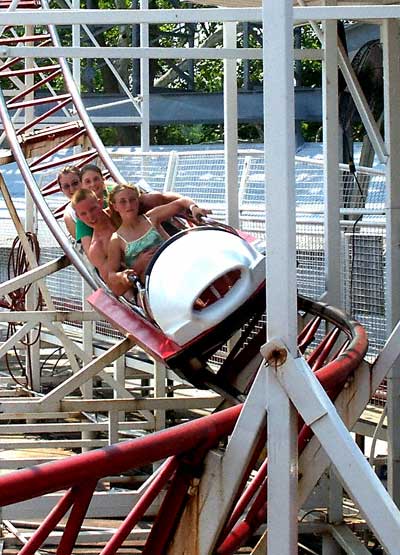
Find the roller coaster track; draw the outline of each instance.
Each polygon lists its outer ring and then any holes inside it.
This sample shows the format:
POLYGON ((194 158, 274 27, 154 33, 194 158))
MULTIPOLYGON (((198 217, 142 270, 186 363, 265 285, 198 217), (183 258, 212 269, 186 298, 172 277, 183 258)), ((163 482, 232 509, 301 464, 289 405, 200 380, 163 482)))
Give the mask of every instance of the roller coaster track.
MULTIPOLYGON (((75 542, 98 482, 103 477, 124 472, 166 459, 161 468, 150 478, 144 494, 103 549, 102 555, 115 553, 167 484, 168 488, 143 548, 143 554, 160 555, 175 550, 168 551, 182 514, 197 495, 188 493, 201 476, 204 460, 210 449, 214 449, 232 433, 243 408, 240 404, 199 420, 171 428, 151 436, 83 454, 60 461, 22 470, 0 478, 0 505, 4 506, 47 494, 66 490, 56 506, 21 551, 23 555, 35 553, 64 516, 71 509, 59 547, 61 553, 70 553, 75 542)), ((299 348, 306 356, 311 368, 333 400, 360 364, 367 349, 367 339, 362 326, 350 320, 342 313, 330 307, 304 300, 301 305, 302 318, 305 323, 298 337, 299 348)), ((215 553, 228 555, 233 553, 253 535, 266 516, 267 461, 263 454, 266 429, 260 433, 249 462, 244 469, 240 485, 233 502, 228 518, 222 527, 215 553)), ((299 419, 299 452, 304 450, 312 434, 309 428, 299 419)), ((247 362, 252 362, 246 354, 247 362)), ((253 344, 251 351, 255 356, 253 344)))
MULTIPOLYGON (((165 459, 164 463, 148 482, 145 492, 102 551, 102 555, 115 553, 160 493, 168 486, 143 548, 144 555, 172 553, 175 534, 182 516, 196 497, 198 481, 202 474, 204 460, 211 449, 216 449, 233 431, 243 407, 237 402, 246 398, 263 363, 260 350, 265 340, 264 306, 260 299, 266 295, 262 288, 256 305, 248 307, 239 341, 218 370, 210 371, 209 359, 228 338, 225 331, 221 338, 204 338, 184 353, 174 348, 165 355, 156 344, 150 353, 200 387, 214 386, 218 391, 227 392, 236 405, 207 417, 145 437, 0 477, 0 507, 39 497, 50 493, 63 491, 61 499, 19 553, 25 555, 35 553, 64 516, 70 511, 57 553, 71 553, 99 480, 112 474, 118 474, 165 459)), ((114 181, 122 183, 124 179, 107 153, 86 112, 65 58, 56 61, 41 58, 40 54, 30 65, 20 58, 8 59, 0 65, 0 79, 4 88, 14 92, 7 100, 0 90, 0 116, 11 153, 2 162, 15 160, 31 195, 50 230, 69 259, 93 289, 98 289, 98 283, 57 223, 57 213, 52 213, 44 199, 59 189, 55 179, 40 190, 35 176, 40 171, 67 164, 83 165, 98 158, 114 181), (20 128, 14 122, 23 110, 33 110, 33 116, 20 128), (75 147, 74 153, 54 162, 54 156, 67 147, 75 147), (52 124, 51 119, 57 111, 65 115, 65 124, 52 124), (63 82, 62 93, 59 84, 61 78, 63 82), (39 107, 44 109, 36 116, 39 107)), ((298 348, 333 401, 362 362, 367 349, 367 340, 363 328, 333 308, 299 297, 299 325, 298 348)), ((263 455, 266 432, 264 428, 260 433, 248 462, 243 469, 240 485, 234 495, 228 518, 222 522, 215 553, 231 554, 251 536, 266 518, 267 461, 263 455)), ((56 30, 50 25, 46 30, 37 28, 28 36, 23 28, 4 28, 0 40, 0 46, 30 44, 37 47, 60 44, 56 30)), ((108 308, 114 316, 120 310, 127 311, 114 299, 107 297, 111 305, 105 309, 104 294, 100 289, 94 301, 112 321, 108 308)), ((312 434, 309 428, 299 419, 299 452, 304 450, 312 434)), ((34 9, 49 8, 45 0, 24 0, 16 9, 34 9)), ((2 1, 0 7, 7 8, 11 3, 2 1)), ((229 328, 229 333, 235 333, 238 328, 229 328)))
MULTIPOLYGON (((3 162, 15 160, 30 194, 49 228, 65 253, 91 287, 98 288, 94 275, 90 273, 79 255, 74 249, 56 221, 62 214, 62 209, 52 213, 45 201, 46 197, 60 190, 55 178, 40 190, 35 176, 41 171, 70 164, 80 167, 97 159, 101 160, 107 174, 117 183, 126 182, 106 150, 86 111, 66 59, 60 58, 56 61, 44 58, 39 58, 39 54, 30 65, 19 57, 8 59, 0 65, 0 79, 3 84, 2 89, 11 89, 14 93, 7 101, 0 91, 0 114, 11 155, 3 158, 3 162), (33 110, 33 115, 22 127, 16 128, 13 122, 20 113, 33 110), (61 150, 73 147, 79 151, 63 157, 61 162, 53 159, 61 150), (51 118, 57 113, 62 113, 65 118, 65 124, 51 124, 51 118), (61 93, 59 84, 60 80, 63 84, 61 93)), ((45 46, 60 46, 60 41, 56 29, 49 25, 44 33, 43 27, 34 30, 30 35, 25 35, 25 28, 4 28, 0 40, 0 46, 33 45, 39 49, 45 46)), ((18 9, 49 9, 46 0, 28 0, 18 3, 18 9)), ((2 8, 8 7, 11 2, 3 2, 2 8)))

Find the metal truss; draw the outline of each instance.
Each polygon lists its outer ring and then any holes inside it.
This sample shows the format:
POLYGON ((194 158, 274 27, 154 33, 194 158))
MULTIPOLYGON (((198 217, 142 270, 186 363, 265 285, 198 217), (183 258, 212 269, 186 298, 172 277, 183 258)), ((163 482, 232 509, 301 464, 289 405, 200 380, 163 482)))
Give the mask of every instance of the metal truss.
MULTIPOLYGON (((269 43, 262 53, 265 66, 266 93, 265 97, 266 163, 268 260, 267 345, 262 351, 269 365, 262 364, 225 454, 213 451, 206 460, 202 494, 207 499, 195 522, 200 522, 196 539, 205 555, 218 544, 219 553, 230 553, 237 545, 237 538, 247 538, 265 518, 266 464, 256 478, 256 482, 246 494, 244 487, 266 439, 262 427, 268 411, 268 539, 264 538, 254 552, 260 554, 267 545, 271 554, 294 555, 297 549, 297 511, 329 461, 333 462, 344 485, 365 515, 372 530, 388 553, 396 554, 400 515, 391 500, 357 449, 332 404, 309 368, 313 356, 318 370, 328 365, 335 332, 324 335, 321 348, 325 357, 309 352, 308 363, 298 356, 293 170, 294 142, 292 26, 294 22, 360 18, 383 20, 385 45, 396 45, 394 24, 387 20, 400 17, 400 6, 292 7, 292 2, 281 2, 269 13, 270 2, 265 0, 263 9, 139 11, 127 10, 103 11, 65 10, 27 10, 2 12, 2 25, 48 25, 52 47, 3 44, 2 57, 22 55, 29 58, 25 75, 40 73, 44 82, 52 79, 52 70, 63 73, 69 98, 50 98, 62 110, 72 101, 79 125, 93 150, 79 154, 81 163, 98 154, 114 179, 122 180, 105 151, 84 109, 64 57, 56 68, 29 64, 30 57, 47 54, 99 56, 99 49, 60 48, 54 26, 64 24, 67 16, 69 24, 110 24, 218 21, 227 23, 262 19, 269 43), (296 409, 306 424, 302 437, 303 458, 309 457, 298 482, 296 409), (257 497, 244 521, 236 525, 253 494, 257 497), (219 489, 210 494, 215 475, 219 481, 219 489), (243 495, 228 516, 239 491, 243 495)), ((147 553, 164 552, 188 496, 198 502, 199 470, 207 451, 226 434, 231 434, 240 409, 234 407, 229 413, 180 432, 163 434, 160 439, 140 440, 138 463, 150 463, 167 456, 173 456, 153 480, 161 487, 171 478, 176 489, 171 488, 148 540, 147 553), (172 450, 171 442, 185 442, 183 449, 172 450), (221 432, 209 434, 216 426, 221 432)), ((22 553, 34 553, 69 508, 73 507, 60 548, 67 553, 71 551, 97 482, 111 471, 111 463, 102 464, 110 456, 131 452, 131 444, 54 465, 0 479, 0 499, 4 505, 69 487, 22 553), (86 468, 84 476, 73 473, 76 464, 86 468), (59 477, 70 472, 67 482, 59 477), (34 485, 37 473, 43 477, 34 485), (102 460, 97 473, 91 473, 102 460)), ((74 414, 78 411, 107 411, 110 443, 118 440, 119 412, 138 408, 148 411, 162 407, 162 401, 155 399, 147 404, 126 399, 119 366, 114 378, 105 377, 120 397, 109 402, 91 398, 87 383, 132 346, 132 339, 124 339, 96 361, 86 360, 81 370, 71 361, 75 374, 46 395, 36 399, 3 401, 2 408, 7 416, 30 412, 39 415, 74 414), (67 398, 80 387, 87 399, 67 398)), ((2 98, 0 108, 5 132, 31 195, 63 249, 92 288, 98 284, 56 224, 53 214, 45 206, 34 176, 35 170, 50 163, 42 151, 34 162, 29 162, 36 151, 29 146, 37 139, 46 151, 49 129, 41 136, 32 117, 23 131, 14 127, 11 111, 32 108, 31 88, 25 88, 19 68, 13 68, 14 57, 0 66, 0 72, 11 80, 18 92, 7 102, 2 98)), ((324 25, 325 98, 324 129, 337 137, 337 127, 331 125, 335 95, 330 96, 328 84, 340 62, 381 160, 387 163, 389 181, 388 208, 390 215, 387 236, 394 239, 399 222, 398 196, 394 184, 400 173, 394 152, 398 130, 396 115, 390 111, 396 96, 386 91, 387 121, 383 143, 341 49, 327 49, 326 44, 332 45, 332 26, 324 25)), ((346 389, 337 397, 342 411, 353 421, 372 392, 369 368, 362 364, 357 391, 347 386, 348 372, 343 380, 329 382, 328 390, 334 398, 346 384, 346 389)), ((372 382, 376 385, 390 367, 394 384, 398 380, 398 329, 375 365, 372 382)), ((392 328, 399 315, 398 255, 390 238, 388 282, 392 328)), ((34 283, 65 263, 64 259, 43 267, 31 263, 30 275, 1 285, 4 296, 24 282, 34 283)), ((333 194, 326 213, 327 231, 327 256, 333 261, 338 245, 332 238, 335 218, 339 219, 338 201, 333 194)), ((226 47, 219 51, 190 52, 192 57, 219 57, 229 60, 259 55, 253 52, 226 47)), ((236 109, 232 90, 227 95, 227 124, 231 132, 226 156, 233 163, 236 109)), ((107 55, 153 57, 188 55, 188 50, 163 52, 146 47, 142 50, 108 51, 107 55)), ((149 487, 150 491, 124 522, 128 531, 161 490, 149 487)), ((15 344, 37 325, 37 316, 26 311, 26 322, 3 350, 15 344)), ((341 292, 336 283, 332 261, 327 276, 327 299, 338 301, 341 292)), ((82 141, 69 129, 64 128, 57 146, 79 146, 82 141)), ((53 312, 50 298, 48 315, 43 318, 56 336, 58 318, 73 318, 53 312)), ((386 47, 385 70, 388 81, 398 73, 386 47)), ((342 547, 351 541, 345 528, 330 529, 342 547)), ((324 154, 331 173, 337 165, 337 155, 330 150, 324 154)), ((127 530, 117 532, 106 552, 111 554, 127 530)), ((85 350, 71 344, 67 344, 73 356, 85 358, 85 350)), ((232 64, 226 64, 227 84, 232 82, 232 64)), ((359 349, 352 371, 359 365, 365 350, 359 349)), ((334 362, 341 366, 342 348, 335 351, 334 362)), ((87 438, 75 445, 81 448, 95 445, 87 438)), ((175 536, 176 546, 186 540, 182 531, 175 536)), ((227 185, 236 182, 232 163, 227 185)), ((338 181, 327 175, 326 188, 338 181)), ((192 520, 185 514, 181 530, 192 520)), ((131 468, 124 459, 120 471, 131 468)), ((81 318, 90 320, 91 315, 82 313, 81 318)), ((45 192, 57 189, 54 182, 45 192)), ((16 43, 32 42, 17 39, 16 43)))

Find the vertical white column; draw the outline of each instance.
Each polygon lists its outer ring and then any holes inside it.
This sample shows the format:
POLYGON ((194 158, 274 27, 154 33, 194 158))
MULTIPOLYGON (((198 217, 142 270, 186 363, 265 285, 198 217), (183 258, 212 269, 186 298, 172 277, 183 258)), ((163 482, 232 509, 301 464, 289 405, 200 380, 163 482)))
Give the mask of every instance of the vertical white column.
MULTIPOLYGON (((322 92, 323 126, 324 178, 324 233, 325 255, 325 282, 326 296, 325 301, 337 307, 341 306, 341 280, 340 269, 342 268, 341 259, 340 212, 339 161, 339 120, 338 97, 338 60, 337 37, 337 22, 330 20, 323 23, 323 41, 324 57, 322 65, 322 92)), ((329 522, 336 523, 342 521, 342 488, 332 469, 329 473, 329 492, 328 515, 329 522)), ((333 538, 327 535, 323 537, 322 555, 339 555, 341 551, 339 546, 333 538)))
MULTIPOLYGON (((142 58, 140 61, 140 83, 142 100, 141 111, 141 145, 142 151, 148 151, 150 147, 150 112, 149 105, 150 101, 149 84, 149 58, 142 58)), ((143 22, 140 26, 140 44, 141 48, 148 48, 149 44, 149 25, 143 22)), ((141 9, 149 9, 149 4, 148 0, 141 0, 140 5, 141 9)))
POLYGON ((267 525, 268 530, 267 545, 267 553, 283 555, 297 555, 298 551, 297 542, 298 531, 297 527, 298 509, 297 497, 298 481, 297 446, 297 414, 286 393, 277 378, 274 367, 268 367, 267 372, 267 389, 268 393, 267 404, 268 417, 267 421, 268 445, 268 489, 267 498, 268 502, 267 525))
MULTIPOLYGON (((123 387, 125 387, 125 379, 126 369, 125 354, 120 357, 114 361, 113 366, 113 372, 115 381, 123 387)), ((125 411, 117 411, 117 435, 118 433, 118 422, 125 420, 125 411)), ((122 393, 118 390, 114 389, 113 394, 113 398, 115 399, 123 397, 122 393)))
POLYGON ((292 3, 288 0, 278 2, 264 0, 263 17, 264 33, 264 123, 265 145, 266 207, 267 267, 267 313, 268 317, 267 328, 268 338, 280 336, 294 356, 296 352, 297 319, 295 199, 294 159, 295 150, 294 129, 294 102, 292 24, 292 3))
MULTIPOLYGON (((167 375, 166 366, 155 359, 154 364, 154 397, 165 397, 167 392, 166 385, 167 375)), ((155 423, 155 429, 156 431, 164 429, 166 425, 166 413, 165 409, 157 409, 154 411, 155 423)))
MULTIPOLYGON (((226 215, 226 220, 228 224, 236 228, 240 227, 239 216, 238 193, 238 157, 237 153, 238 139, 238 122, 237 79, 237 60, 225 59, 224 62, 224 142, 225 164, 225 193, 227 210, 226 215)), ((227 22, 223 24, 223 43, 225 48, 237 48, 236 40, 237 24, 234 22, 227 22)))
MULTIPOLYGON (((96 323, 92 321, 83 321, 82 333, 83 349, 85 354, 85 358, 83 361, 83 365, 87 364, 91 361, 93 354, 93 331, 96 323)), ((92 291, 92 290, 85 280, 82 280, 82 300, 83 310, 91 310, 92 308, 86 300, 92 291)), ((80 388, 83 399, 93 399, 93 380, 89 379, 80 388)), ((83 440, 89 440, 94 438, 94 432, 88 431, 82 431, 81 435, 83 440)), ((82 453, 91 450, 87 447, 82 447, 82 453)))
MULTIPOLYGON (((295 358, 297 350, 296 341, 297 317, 295 199, 294 160, 295 149, 294 116, 294 77, 292 0, 263 0, 263 19, 264 107, 266 198, 267 285, 267 335, 269 340, 276 336, 281 338, 295 358)), ((268 476, 268 553, 283 555, 297 555, 297 434, 295 410, 275 377, 275 369, 270 368, 268 375, 267 399, 268 415, 268 455, 269 459, 268 476)))
MULTIPOLYGON (((40 391, 40 337, 37 341, 38 328, 28 334, 28 340, 30 344, 26 349, 27 360, 26 361, 26 368, 28 372, 30 368, 30 385, 34 391, 40 391)), ((37 235, 38 230, 37 209, 27 188, 25 188, 25 230, 37 235)), ((38 298, 38 285, 33 283, 26 296, 26 310, 36 310, 38 298)), ((34 108, 31 106, 24 109, 24 114, 25 125, 34 119, 34 108)), ((34 84, 34 74, 27 74, 24 79, 24 83, 27 88, 34 84)), ((25 61, 25 69, 34 68, 34 58, 27 58, 25 61)), ((31 26, 26 26, 25 30, 27 35, 34 35, 34 28, 31 26)), ((34 95, 33 91, 24 99, 33 101, 34 95)), ((31 42, 27 41, 26 46, 32 46, 31 42)))
MULTIPOLYGON (((397 20, 384 20, 382 27, 384 82, 385 138, 387 150, 389 154, 386 170, 386 242, 386 302, 387 336, 391 332, 400 316, 400 158, 398 154, 398 149, 400 142, 400 102, 399 91, 400 73, 399 58, 400 54, 399 35, 399 25, 397 20)), ((394 366, 388 377, 388 444, 389 448, 388 467, 388 489, 396 504, 400 507, 400 435, 397 430, 400 420, 400 405, 398 401, 400 393, 400 366, 394 366)))
POLYGON ((341 262, 340 217, 339 159, 339 123, 338 100, 338 67, 337 44, 337 21, 327 21, 323 23, 324 33, 324 54, 322 80, 323 128, 324 176, 324 217, 325 267, 327 301, 334 306, 340 307, 341 303, 341 278, 340 274, 341 262))
MULTIPOLYGON (((79 91, 81 86, 81 84, 80 58, 72 58, 72 70, 74 81, 79 91)), ((72 47, 79 47, 81 43, 80 34, 80 24, 76 25, 72 25, 72 47)), ((72 0, 72 9, 80 9, 80 0, 72 0)))

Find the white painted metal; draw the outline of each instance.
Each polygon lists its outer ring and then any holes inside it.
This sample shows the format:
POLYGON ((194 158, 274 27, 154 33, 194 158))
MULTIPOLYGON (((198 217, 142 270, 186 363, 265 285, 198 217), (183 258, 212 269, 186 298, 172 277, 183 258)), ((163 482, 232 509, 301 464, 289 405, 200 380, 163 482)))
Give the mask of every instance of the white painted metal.
POLYGON ((296 341, 297 328, 296 261, 294 162, 294 101, 293 78, 293 52, 291 6, 288 1, 277 3, 266 1, 264 5, 264 51, 264 112, 266 199, 266 240, 268 245, 267 254, 267 339, 277 336, 283 338, 290 351, 295 353, 297 348, 296 341))
MULTIPOLYGON (((19 0, 12 0, 6 11, 14 11, 16 8, 19 2, 19 0)), ((0 38, 3 34, 6 26, 3 26, 3 24, 0 28, 0 38)))
MULTIPOLYGON (((220 397, 206 396, 202 397, 183 397, 177 396, 173 397, 151 398, 146 398, 112 399, 107 400, 97 399, 92 400, 66 399, 61 401, 61 407, 67 411, 88 411, 99 412, 111 410, 123 410, 127 411, 148 410, 172 410, 210 408, 216 408, 221 402, 220 397)), ((18 406, 14 404, 14 409, 18 406)))
POLYGON ((27 334, 35 327, 36 323, 34 322, 30 322, 25 324, 21 327, 7 340, 1 344, 0 349, 0 358, 6 354, 8 350, 13 348, 20 339, 24 338, 26 334, 27 334))
MULTIPOLYGON (((19 10, 18 13, 2 10, 2 25, 8 25, 43 25, 52 24, 65 26, 66 20, 71 25, 83 24, 92 25, 134 24, 147 23, 151 24, 184 22, 183 23, 241 21, 261 22, 262 16, 260 8, 244 7, 246 8, 197 8, 193 10, 182 9, 150 10, 143 9, 135 11, 130 9, 100 10, 85 9, 79 10, 19 10)), ((389 5, 379 5, 378 0, 375 5, 320 6, 294 7, 290 13, 291 21, 300 22, 343 19, 356 21, 363 20, 378 20, 400 17, 400 6, 393 2, 389 5)))
MULTIPOLYGON (((102 517, 125 518, 134 505, 142 495, 135 492, 110 492, 95 492, 92 499, 86 516, 89 518, 93 517, 100 518, 102 517)), ((44 496, 40 498, 36 498, 31 500, 2 508, 2 517, 9 520, 34 519, 39 518, 47 515, 65 493, 58 493, 44 496)), ((155 512, 150 510, 150 514, 155 512)))
MULTIPOLYGON (((29 386, 35 391, 40 391, 40 357, 39 328, 32 330, 27 336, 27 345, 25 349, 25 365, 29 386)), ((25 219, 24 223, 25 231, 35 237, 37 237, 38 228, 37 213, 37 208, 34 203, 28 188, 25 188, 25 219)), ((26 308, 29 310, 35 310, 38 302, 38 289, 35 282, 28 290, 26 296, 26 308)), ((24 124, 26 125, 32 122, 34 118, 34 112, 33 105, 24 109, 24 124)), ((24 83, 24 87, 28 88, 32 86, 34 82, 34 75, 29 73, 25 76, 24 83)), ((36 257, 32 251, 28 261, 30 269, 37 266, 36 257)), ((35 60, 26 58, 24 62, 26 70, 32 69, 35 65, 35 60)), ((35 29, 31 26, 27 26, 26 31, 27 35, 32 35, 35 29)), ((33 100, 34 95, 33 91, 26 96, 26 101, 33 100)), ((30 45, 29 40, 26 44, 30 45)))
POLYGON ((206 555, 212 553, 224 522, 228 515, 237 493, 238 488, 241 482, 241 476, 249 461, 261 431, 265 425, 266 417, 266 403, 265 399, 266 383, 266 370, 263 363, 259 369, 223 456, 212 452, 208 455, 205 461, 205 471, 201 481, 199 494, 201 511, 199 517, 199 555, 206 555))
MULTIPOLYGON (((386 297, 387 331, 389 335, 400 316, 400 247, 399 243, 400 231, 400 158, 398 154, 398 147, 400 143, 400 100, 399 87, 400 75, 399 58, 400 54, 399 31, 399 20, 385 20, 382 29, 384 78, 385 140, 390 154, 386 168, 386 235, 387 239, 386 256, 386 280, 387 286, 386 297)), ((389 448, 388 469, 388 486, 391 494, 396 503, 400 506, 400 436, 398 432, 400 417, 399 395, 400 391, 400 365, 394 365, 388 377, 388 444, 389 448)))
MULTIPOLYGON (((125 384, 125 372, 126 368, 125 361, 125 354, 116 360, 113 364, 113 375, 114 381, 118 384, 122 386, 125 384)), ((123 397, 122 392, 118 391, 119 390, 114 389, 113 394, 113 398, 118 398, 123 397)), ((118 413, 118 421, 125 421, 125 413, 122 411, 118 413)))
POLYGON ((4 282, 0 286, 0 296, 4 296, 13 291, 30 283, 33 283, 55 272, 65 266, 61 259, 57 259, 36 267, 31 270, 4 282))
POLYGON ((75 9, 61 10, 44 9, 40 10, 20 10, 16 13, 2 11, 2 21, 6 25, 41 25, 53 24, 65 26, 67 21, 69 25, 83 24, 91 25, 138 24, 176 23, 219 22, 261 21, 261 10, 257 8, 231 9, 196 8, 196 10, 180 9, 147 9, 143 3, 140 10, 124 9, 103 10, 89 9, 73 10, 75 9))
MULTIPOLYGON (((328 494, 327 519, 333 526, 338 525, 343 522, 343 488, 337 477, 336 473, 332 465, 328 472, 328 494)), ((330 543, 325 538, 325 546, 323 545, 323 551, 322 555, 327 555, 324 550, 329 544, 329 555, 341 555, 341 551, 338 544, 336 542, 330 543)))
MULTIPOLYGON (((83 322, 82 332, 83 352, 83 356, 82 360, 84 364, 89 363, 93 355, 93 327, 95 324, 88 320, 83 322)), ((93 380, 89 380, 82 384, 80 391, 85 398, 93 398, 93 380)), ((82 301, 83 309, 87 311, 91 308, 89 304, 86 300, 91 291, 89 286, 83 279, 82 290, 82 301)), ((81 438, 90 438, 91 436, 83 433, 81 438)))
MULTIPOLYGON (((46 57, 66 57, 74 59, 81 58, 97 58, 106 55, 110 58, 123 58, 168 59, 180 58, 191 59, 236 59, 240 53, 240 59, 262 59, 262 50, 257 48, 240 48, 240 50, 227 48, 220 48, 216 49, 204 47, 171 48, 163 47, 149 47, 142 50, 138 47, 126 47, 96 46, 90 47, 73 45, 60 47, 52 46, 40 47, 40 55, 46 57)), ((35 58, 39 55, 37 47, 21 46, 16 47, 11 46, 0 49, 3 54, 12 57, 19 55, 28 58, 35 58)), ((294 49, 294 59, 320 60, 324 57, 322 51, 314 49, 294 49)), ((93 112, 105 106, 114 106, 131 102, 140 113, 140 105, 135 97, 102 105, 87 107, 87 112, 93 112)), ((140 120, 140 117, 129 116, 133 121, 140 120)), ((18 117, 19 113, 13 117, 18 117)))
MULTIPOLYGON (((400 343, 400 323, 398 323, 372 368, 365 363, 355 374, 353 379, 340 394, 335 402, 338 412, 346 424, 348 429, 352 429, 368 402, 372 394, 377 388, 393 365, 398 364, 400 360, 400 355, 398 347, 400 343)), ((299 487, 300 506, 303 505, 318 480, 328 465, 328 460, 317 439, 314 436, 308 444, 300 458, 300 464, 299 468, 301 477, 299 487)))
POLYGON ((322 555, 337 555, 339 547, 335 540, 333 539, 332 535, 328 533, 324 533, 323 535, 322 533, 322 555))
POLYGON ((342 525, 337 526, 331 526, 330 529, 333 537, 348 555, 370 555, 370 552, 355 534, 350 530, 348 526, 342 525))
POLYGON ((338 74, 337 25, 336 21, 328 21, 323 24, 323 32, 325 58, 322 64, 323 134, 324 170, 324 210, 325 274, 326 278, 327 302, 333 306, 341 307, 341 278, 340 274, 341 262, 340 209, 339 171, 339 121, 338 98, 338 74))
MULTIPOLYGON (((140 58, 140 86, 142 103, 141 104, 141 114, 142 118, 141 127, 141 147, 142 151, 148 151, 150 148, 150 88, 149 65, 149 59, 142 56, 140 58)), ((149 48, 149 24, 145 21, 140 24, 140 51, 142 52, 149 48)), ((148 0, 140 0, 140 10, 129 10, 131 13, 138 14, 148 10, 149 2, 148 0)))
MULTIPOLYGON (((166 384, 167 374, 165 365, 158 361, 154 361, 154 393, 155 397, 165 397, 167 392, 166 388, 166 384)), ((164 429, 166 424, 166 416, 165 411, 161 409, 157 409, 154 415, 155 425, 155 429, 158 430, 164 429)))
MULTIPOLYGON (((237 60, 233 59, 232 60, 224 59, 224 138, 225 160, 225 188, 226 210, 226 222, 235 228, 239 229, 238 180, 238 157, 237 153, 238 145, 238 110, 237 87, 237 60)), ((236 48, 237 36, 237 24, 232 22, 227 22, 223 24, 223 45, 227 48, 236 48)))
POLYGON ((261 49, 244 49, 212 48, 185 48, 149 47, 145 48, 123 47, 60 47, 56 46, 52 47, 40 47, 40 53, 36 47, 30 47, 22 46, 20 47, 3 47, 0 51, 5 56, 15 56, 20 55, 27 58, 44 57, 88 58, 97 58, 106 55, 110 58, 130 59, 134 58, 146 60, 153 59, 237 59, 238 53, 242 59, 261 59, 262 55, 261 49))
POLYGON ((235 234, 219 229, 205 229, 186 233, 170 243, 158 254, 146 279, 147 303, 152 316, 164 333, 181 346, 218 324, 242 305, 257 289, 264 280, 264 257, 246 241, 235 234), (233 271, 240 271, 240 277, 233 283, 225 295, 219 294, 214 303, 200 309, 195 305, 200 296, 217 280, 233 271), (175 270, 176 266, 180 268, 179 274, 175 270), (175 294, 179 290, 179 297, 175 294), (190 280, 186 279, 190 275, 190 280))
MULTIPOLYGON (((264 109, 266 217, 267 265, 267 337, 269 341, 274 337, 282 337, 289 351, 295 355, 297 348, 296 336, 297 330, 296 255, 294 164, 294 95, 292 15, 292 6, 289 0, 279 2, 263 0, 263 27, 264 45, 263 52, 264 74, 264 109)), ((294 555, 297 551, 297 446, 296 439, 297 435, 296 414, 288 398, 283 394, 269 371, 266 395, 269 410, 268 423, 269 482, 268 491, 268 552, 283 555, 294 555), (278 397, 281 403, 275 402, 278 397)))
POLYGON ((117 443, 119 438, 118 431, 118 411, 114 411, 110 410, 108 414, 109 418, 108 420, 109 428, 108 426, 109 441, 109 445, 111 445, 117 443))
MULTIPOLYGON (((73 77, 79 91, 81 90, 81 77, 80 58, 74 58, 72 61, 72 71, 73 77)), ((81 43, 81 25, 72 25, 72 47, 79 47, 81 43)), ((79 0, 72 0, 72 9, 79 9, 80 5, 79 0)))
POLYGON ((398 539, 400 531, 400 513, 393 501, 357 446, 336 411, 323 388, 303 358, 293 359, 288 353, 288 358, 285 364, 277 370, 277 377, 306 424, 310 426, 320 442, 322 447, 335 467, 341 480, 347 491, 362 512, 374 533, 388 553, 396 553, 398 548, 398 539))
POLYGON ((164 192, 171 192, 174 188, 176 176, 178 160, 178 156, 176 151, 172 151, 169 156, 168 160, 168 164, 165 179, 164 186, 163 188, 164 192))
POLYGON ((294 555, 298 553, 297 543, 298 531, 297 525, 298 507, 297 491, 298 487, 297 436, 297 426, 298 418, 293 406, 276 376, 276 368, 270 366, 266 368, 267 374, 268 448, 268 490, 267 494, 268 506, 267 521, 268 531, 267 544, 269 553, 278 553, 282 555, 294 555))
MULTIPOLYGON (((324 226, 326 295, 324 300, 333 306, 341 307, 341 245, 340 222, 339 155, 339 110, 338 87, 338 62, 337 21, 324 21, 323 26, 323 40, 324 58, 322 64, 322 86, 324 173, 324 226)), ((331 469, 329 473, 329 485, 328 522, 340 522, 342 518, 342 488, 331 469)), ((323 555, 340 555, 340 549, 336 542, 331 542, 323 535, 323 555)))
MULTIPOLYGON (((110 60, 109 58, 105 58, 103 57, 104 61, 111 72, 114 76, 122 90, 126 95, 127 99, 123 101, 108 104, 107 106, 114 105, 121 103, 132 103, 139 112, 140 105, 130 92, 129 88, 110 60)), ((99 48, 103 50, 103 55, 104 57, 104 45, 102 48, 99 43, 87 25, 83 25, 82 28, 90 40, 92 44, 99 48)), ((79 9, 79 2, 76 6, 76 0, 72 0, 72 4, 67 1, 67 5, 72 5, 73 9, 79 9)), ((98 105, 86 110, 89 111, 99 109, 101 108, 98 105)), ((74 45, 74 41, 72 42, 73 46, 80 46, 80 40, 75 43, 74 45)), ((80 89, 80 74, 79 77, 79 81, 76 82, 79 83, 78 90, 80 89)), ((75 67, 74 65, 75 59, 73 59, 73 68, 75 67)), ((75 27, 78 27, 73 25, 73 33, 75 27)))
POLYGON ((91 379, 106 366, 127 351, 134 344, 131 340, 126 338, 118 342, 112 347, 102 356, 90 362, 80 370, 61 384, 55 388, 48 394, 42 398, 41 403, 45 410, 57 408, 60 401, 66 395, 73 392, 78 387, 85 383, 87 380, 91 379))

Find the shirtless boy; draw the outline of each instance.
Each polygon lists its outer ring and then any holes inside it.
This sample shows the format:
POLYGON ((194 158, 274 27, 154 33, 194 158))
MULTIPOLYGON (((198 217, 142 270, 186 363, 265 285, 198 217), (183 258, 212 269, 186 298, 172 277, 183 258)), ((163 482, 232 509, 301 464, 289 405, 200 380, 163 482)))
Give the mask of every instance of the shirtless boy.
MULTIPOLYGON (((86 244, 85 252, 90 262, 96 267, 104 281, 108 283, 109 268, 108 263, 108 246, 112 235, 117 227, 109 216, 107 209, 103 209, 103 199, 99 199, 93 191, 81 188, 73 196, 71 200, 71 204, 76 213, 77 217, 88 226, 93 229, 93 234, 90 241, 86 244)), ((139 196, 140 212, 146 211, 159 205, 163 205, 180 198, 183 202, 183 206, 196 218, 200 215, 206 215, 210 211, 198 208, 191 199, 172 194, 169 196, 157 193, 150 193, 139 196)), ((126 277, 130 274, 140 274, 148 264, 148 260, 144 252, 143 255, 138 257, 137 264, 131 269, 127 269, 120 273, 121 280, 120 284, 113 281, 113 290, 116 295, 122 295, 126 290, 126 277)))

